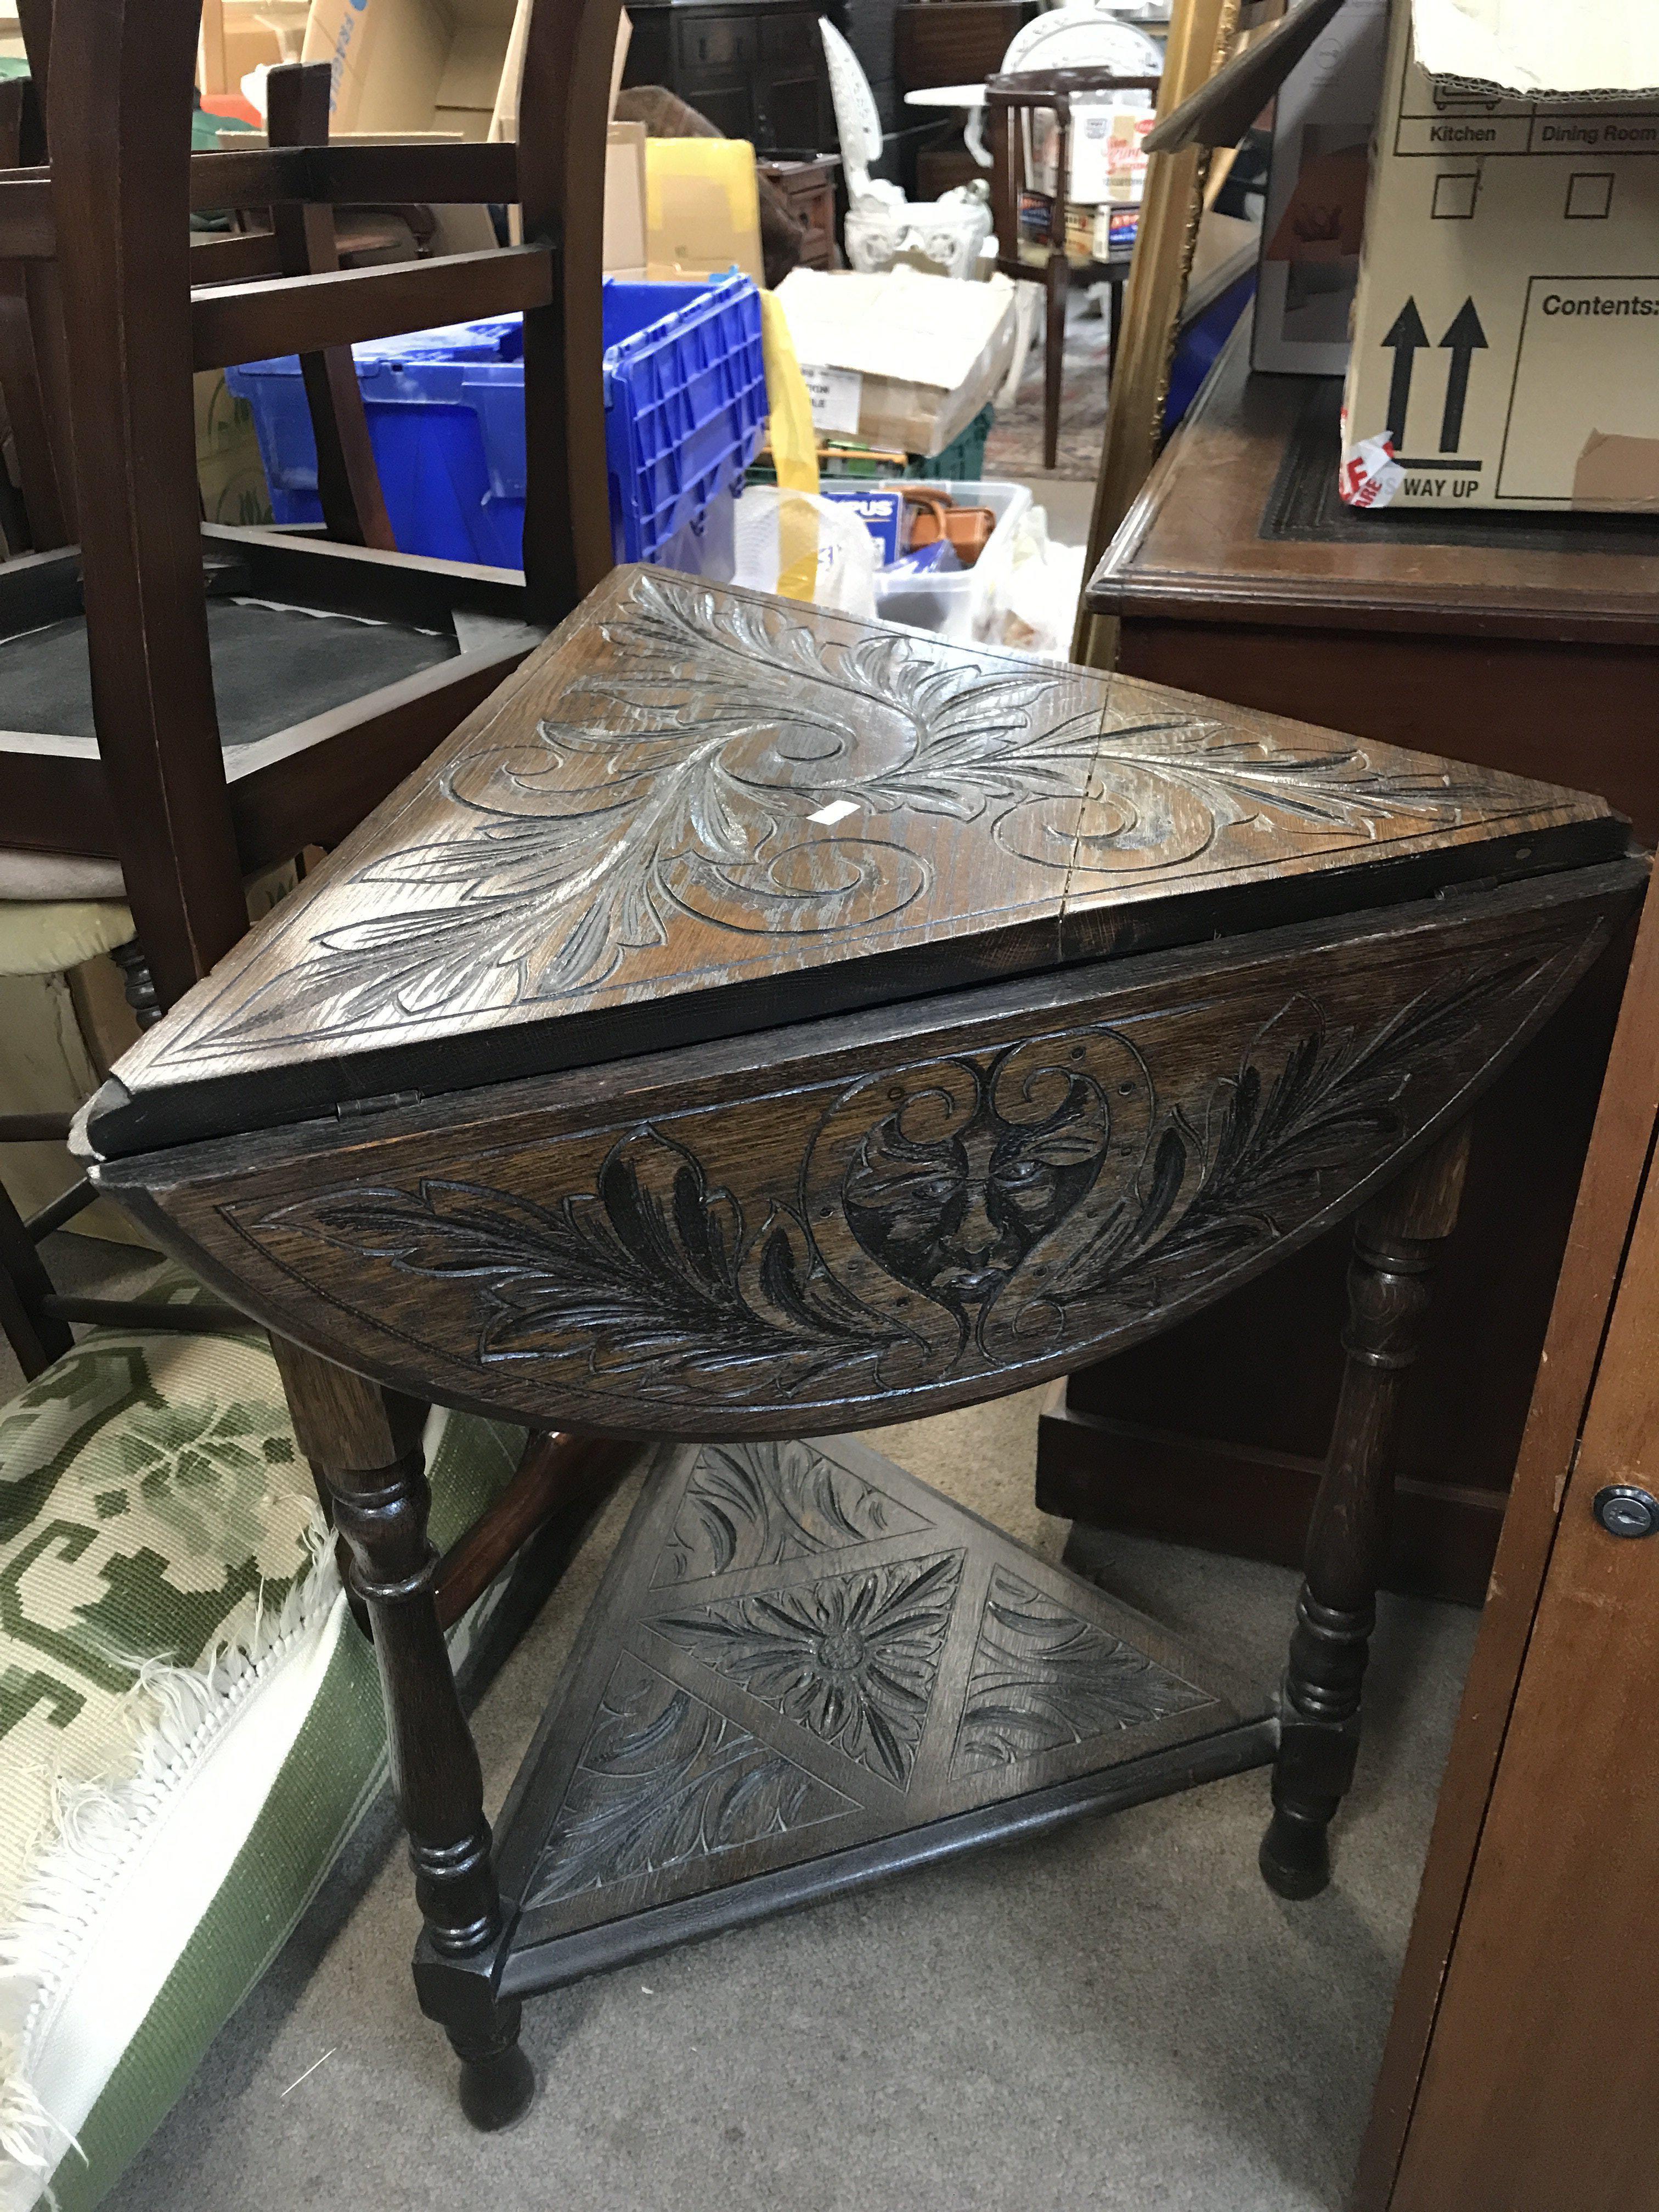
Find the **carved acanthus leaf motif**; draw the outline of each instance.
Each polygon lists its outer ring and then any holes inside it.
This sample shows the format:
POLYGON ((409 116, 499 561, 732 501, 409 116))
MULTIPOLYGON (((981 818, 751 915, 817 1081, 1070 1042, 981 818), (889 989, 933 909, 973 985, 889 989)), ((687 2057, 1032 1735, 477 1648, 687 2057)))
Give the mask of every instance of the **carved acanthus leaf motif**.
POLYGON ((1205 718, 1170 717, 1109 724, 1100 738, 1091 781, 1091 801, 1077 842, 1073 890, 1121 881, 1127 871, 1170 870, 1226 844, 1229 830, 1271 824, 1283 841, 1275 859, 1289 852, 1364 847, 1382 840, 1455 826, 1491 804, 1491 793, 1436 764, 1379 769, 1363 745, 1282 746, 1205 718))
POLYGON ((963 1553, 954 1551, 824 1578, 814 1584, 719 1600, 684 1613, 659 1615, 650 1623, 653 1632, 898 1789, 908 1787, 963 1566, 963 1553))
POLYGON ((1380 769, 1353 744, 1287 750, 1209 718, 1158 714, 1102 729, 1106 690, 1097 678, 943 651, 904 631, 814 626, 782 605, 642 574, 603 629, 608 662, 566 684, 560 714, 507 744, 467 748, 440 779, 435 826, 362 864, 349 881, 380 891, 365 916, 324 926, 282 974, 186 1036, 190 1050, 234 1051, 486 1014, 598 989, 629 955, 663 946, 686 915, 741 939, 876 932, 896 921, 933 884, 932 864, 904 830, 905 816, 946 816, 1019 860, 1099 884, 1179 866, 1215 846, 1260 863, 1455 824, 1492 796, 1417 766, 1380 769), (850 798, 863 817, 863 834, 813 827, 824 804, 850 798), (1279 830, 1281 849, 1230 846, 1229 831, 1279 830))
POLYGON ((757 1228, 732 1190, 710 1184, 696 1152, 649 1126, 617 1139, 588 1189, 544 1206, 482 1181, 423 1178, 412 1188, 352 1185, 287 1204, 255 1224, 261 1233, 299 1233, 455 1287, 471 1301, 477 1361, 564 1360, 627 1385, 644 1404, 694 1378, 732 1402, 910 1387, 1032 1353, 1079 1324, 1074 1310, 1097 1299, 1152 1305, 1172 1276, 1188 1291, 1262 1249, 1322 1202, 1325 1176, 1352 1176, 1356 1160, 1382 1158, 1407 1128, 1402 1095, 1513 993, 1534 993, 1558 955, 1526 948, 1429 987, 1373 1026, 1330 1022, 1317 1000, 1298 994, 1256 1032, 1237 1068, 1198 1098, 1164 1104, 1139 1051, 1104 1025, 866 1080, 826 1106, 787 1202, 775 1194, 757 1228))
POLYGON ((850 794, 877 819, 908 808, 994 823, 1044 799, 1066 799, 1063 823, 1045 823, 1018 849, 1060 871, 1071 863, 1076 811, 1100 715, 1091 684, 1042 670, 997 675, 940 655, 898 631, 830 642, 778 607, 641 576, 625 611, 604 626, 613 665, 568 685, 564 700, 590 718, 542 721, 531 741, 464 755, 441 785, 455 817, 439 838, 381 854, 357 871, 354 882, 441 895, 442 903, 380 914, 324 931, 307 956, 197 1042, 249 1047, 280 1036, 336 1034, 552 1000, 601 983, 627 952, 663 945, 678 912, 739 933, 793 934, 869 929, 900 914, 930 882, 929 865, 898 836, 824 836, 807 819, 827 801, 850 794))
POLYGON ((994 1570, 986 1598, 951 1767, 955 1777, 1006 1767, 1104 1733, 1145 1727, 1212 1701, 1205 1692, 1042 1593, 1000 1565, 994 1570))
POLYGON ((1400 1099, 1414 1071, 1465 1034, 1504 994, 1537 974, 1537 955, 1522 953, 1419 994, 1374 1030, 1331 1029, 1316 1001, 1300 996, 1256 1035, 1233 1078, 1218 1085, 1202 1127, 1176 1112, 1164 1119, 1133 1196, 1071 1257, 1044 1295, 1050 1299, 1081 1298, 1143 1279, 1151 1297, 1158 1270, 1180 1271, 1188 1280, 1271 1240, 1279 1233, 1281 1213, 1328 1169, 1340 1169, 1363 1145, 1385 1140, 1402 1128, 1400 1099), (1263 1068, 1280 1053, 1275 1074, 1263 1068))
POLYGON ((552 1209, 484 1184, 423 1177, 413 1192, 362 1185, 304 1200, 270 1214, 260 1226, 297 1231, 428 1278, 465 1280, 480 1304, 479 1360, 535 1358, 581 1344, 593 1371, 637 1376, 647 1393, 653 1372, 667 1379, 704 1364, 793 1369, 796 1388, 901 1339, 904 1331, 860 1306, 815 1260, 805 1230, 781 1213, 750 1240, 740 1206, 726 1190, 709 1190, 700 1164, 690 1152, 647 1128, 618 1141, 599 1172, 595 1193, 567 1197, 552 1209))
POLYGON ((702 1859, 836 1817, 851 1808, 853 1802, 629 1654, 618 1662, 526 1889, 526 1904, 541 1905, 702 1859))
POLYGON ((923 1530, 929 1525, 915 1511, 799 1439, 775 1445, 720 1444, 702 1449, 653 1580, 659 1589, 735 1570, 765 1567, 923 1530))

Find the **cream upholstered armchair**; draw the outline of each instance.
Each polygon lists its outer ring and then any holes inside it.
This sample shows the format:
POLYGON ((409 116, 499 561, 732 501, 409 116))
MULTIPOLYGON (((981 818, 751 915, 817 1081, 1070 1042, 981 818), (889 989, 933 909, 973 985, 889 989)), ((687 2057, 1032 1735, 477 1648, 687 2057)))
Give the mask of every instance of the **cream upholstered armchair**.
POLYGON ((962 187, 930 202, 911 202, 896 185, 870 177, 870 165, 880 157, 884 139, 875 101, 867 79, 851 46, 830 21, 819 19, 849 201, 844 228, 845 251, 854 270, 877 274, 890 267, 902 253, 915 254, 937 264, 942 272, 958 278, 971 276, 993 224, 987 196, 980 186, 962 187))

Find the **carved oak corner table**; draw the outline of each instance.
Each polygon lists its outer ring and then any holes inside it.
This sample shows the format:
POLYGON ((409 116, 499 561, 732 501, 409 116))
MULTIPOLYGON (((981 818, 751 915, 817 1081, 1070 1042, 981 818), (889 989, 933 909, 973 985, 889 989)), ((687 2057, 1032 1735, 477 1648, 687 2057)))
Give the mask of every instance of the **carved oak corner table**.
POLYGON ((1646 872, 1602 801, 1100 674, 1033 664, 639 568, 623 568, 124 1060, 87 1111, 98 1185, 275 1336, 299 1436, 331 1499, 375 1642, 423 1925, 416 1984, 462 2059, 462 2103, 483 2126, 510 2119, 532 2091, 517 2039, 520 1997, 671 1943, 986 1842, 1273 1760, 1264 1872, 1284 1894, 1310 1895, 1327 1879, 1326 1830, 1352 1773, 1399 1376, 1417 1341, 1434 1249, 1455 1220, 1468 1106, 1564 996, 1632 905, 1646 872), (1357 1212, 1345 1389, 1281 1693, 1270 1703, 841 1434, 1024 1388, 1189 1312, 1357 1212), (411 1399, 665 1443, 493 1840, 435 1611, 411 1399))

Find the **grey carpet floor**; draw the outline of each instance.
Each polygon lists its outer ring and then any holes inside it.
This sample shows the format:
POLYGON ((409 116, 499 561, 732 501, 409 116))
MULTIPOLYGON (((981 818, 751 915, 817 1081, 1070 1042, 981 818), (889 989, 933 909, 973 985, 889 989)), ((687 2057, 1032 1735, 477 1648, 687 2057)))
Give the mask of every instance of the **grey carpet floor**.
MULTIPOLYGON (((1385 1600, 1373 1663, 1369 1731, 1330 1892, 1305 1905, 1275 1901, 1255 1870, 1267 1789, 1261 1772, 991 1852, 703 1943, 527 2004, 525 2039, 544 2084, 528 2118, 503 2136, 479 2138, 459 2118, 447 2046, 416 2012, 406 1967, 416 1923, 404 1862, 384 1808, 107 2204, 111 2212, 335 2212, 335 2208, 578 2207, 584 2212, 1323 2212, 1341 2204, 1369 2099, 1474 1622, 1457 1609, 1385 1600)), ((1133 1540, 1091 1538, 1085 1563, 1115 1592, 1270 1681, 1280 1666, 1295 1583, 1291 1574, 1133 1540)), ((1054 1558, 1066 1532, 1032 1507, 1036 1394, 873 1436, 876 1447, 1054 1558)), ((475 1718, 491 1802, 499 1802, 632 1500, 629 1486, 486 1697, 475 1718)))

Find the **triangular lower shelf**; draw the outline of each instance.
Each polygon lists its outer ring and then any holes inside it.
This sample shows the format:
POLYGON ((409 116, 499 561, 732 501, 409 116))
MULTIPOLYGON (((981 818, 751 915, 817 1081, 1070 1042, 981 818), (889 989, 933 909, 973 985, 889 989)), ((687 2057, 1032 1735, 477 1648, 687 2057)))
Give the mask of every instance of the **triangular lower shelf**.
POLYGON ((507 1994, 553 1985, 675 1942, 1091 1809, 1130 1803, 1272 1759, 1275 1731, 1265 1698, 1251 1699, 1159 1629, 858 1444, 840 1439, 684 1448, 646 1484, 503 1816, 497 1855, 505 1898, 519 1909, 501 1985, 507 1994))

